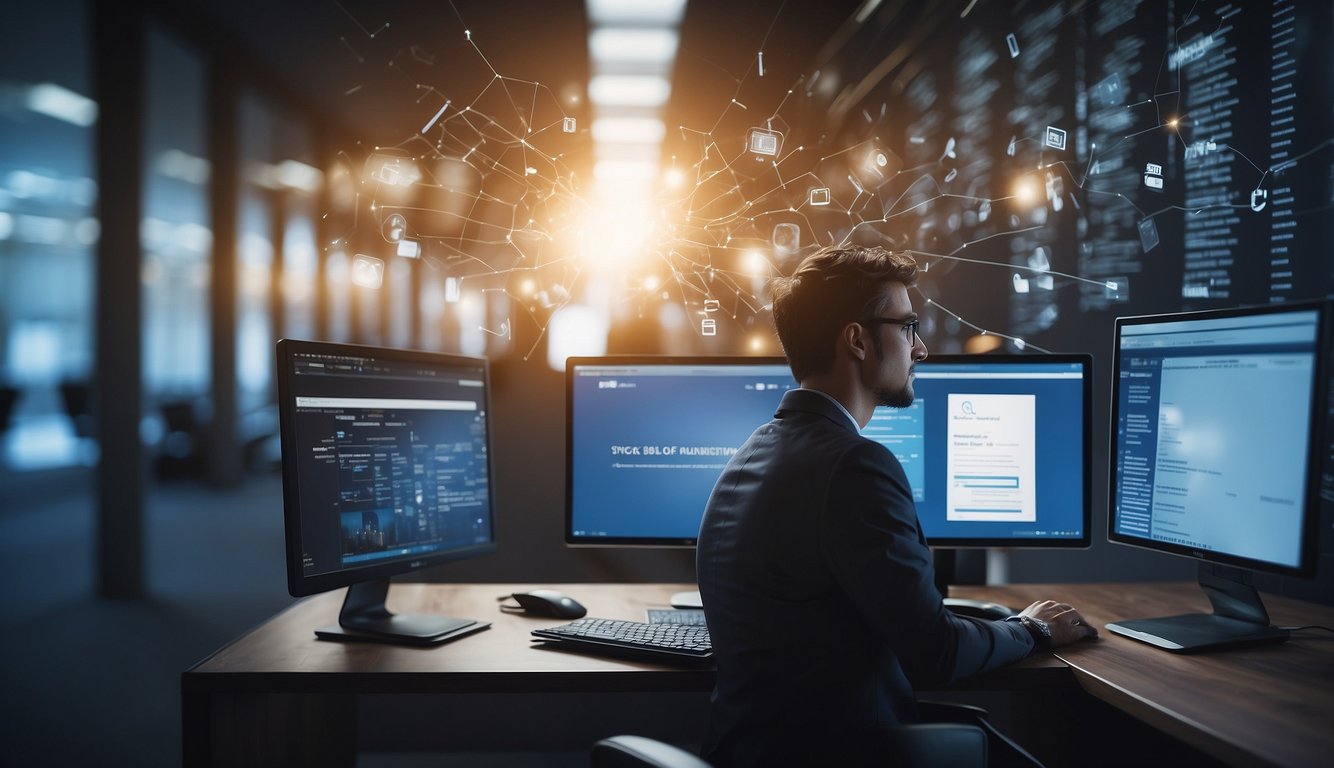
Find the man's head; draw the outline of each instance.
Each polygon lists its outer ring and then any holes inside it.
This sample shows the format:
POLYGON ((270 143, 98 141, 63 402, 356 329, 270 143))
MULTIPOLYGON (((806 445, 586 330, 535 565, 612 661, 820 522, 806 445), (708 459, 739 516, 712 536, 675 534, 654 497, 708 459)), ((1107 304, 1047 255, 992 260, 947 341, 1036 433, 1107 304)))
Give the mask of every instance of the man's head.
POLYGON ((905 357, 910 368, 912 362, 924 358, 927 352, 908 324, 916 319, 905 290, 917 280, 916 262, 906 253, 888 251, 880 247, 847 246, 826 248, 804 259, 792 275, 772 281, 774 324, 796 380, 831 372, 839 358, 840 345, 864 364, 861 378, 883 404, 902 406, 912 403, 911 384, 904 369, 901 384, 893 371, 883 375, 870 366, 905 357), (894 345, 887 361, 886 344, 894 345))

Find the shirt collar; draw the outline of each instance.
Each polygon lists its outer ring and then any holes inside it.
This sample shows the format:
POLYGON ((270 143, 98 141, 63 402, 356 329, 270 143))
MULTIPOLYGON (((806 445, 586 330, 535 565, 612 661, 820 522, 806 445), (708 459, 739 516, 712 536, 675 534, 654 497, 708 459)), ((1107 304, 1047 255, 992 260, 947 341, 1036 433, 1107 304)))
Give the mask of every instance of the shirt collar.
POLYGON ((809 392, 820 395, 836 406, 840 412, 844 414, 852 425, 855 431, 860 433, 861 428, 856 420, 842 403, 832 396, 820 390, 802 387, 795 390, 809 392))

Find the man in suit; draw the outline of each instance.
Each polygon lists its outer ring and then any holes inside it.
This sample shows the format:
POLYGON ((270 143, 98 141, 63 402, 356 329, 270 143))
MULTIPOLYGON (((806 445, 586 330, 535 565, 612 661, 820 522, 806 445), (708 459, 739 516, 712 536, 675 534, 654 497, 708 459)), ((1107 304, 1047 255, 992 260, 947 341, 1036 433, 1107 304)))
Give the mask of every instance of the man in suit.
POLYGON ((1097 635, 1073 607, 1048 601, 1036 602, 1010 621, 985 621, 951 615, 934 584, 931 555, 921 529, 903 468, 889 450, 859 434, 878 405, 904 407, 913 403, 913 365, 927 356, 907 290, 918 272, 910 255, 851 245, 823 250, 806 258, 791 277, 777 279, 772 286, 774 323, 799 388, 786 393, 773 420, 758 428, 727 464, 708 502, 697 543, 697 576, 717 660, 717 679, 703 755, 717 766, 814 764, 827 761, 833 744, 868 755, 882 746, 886 727, 918 720, 913 688, 946 683, 1007 664, 1033 652, 1097 635))

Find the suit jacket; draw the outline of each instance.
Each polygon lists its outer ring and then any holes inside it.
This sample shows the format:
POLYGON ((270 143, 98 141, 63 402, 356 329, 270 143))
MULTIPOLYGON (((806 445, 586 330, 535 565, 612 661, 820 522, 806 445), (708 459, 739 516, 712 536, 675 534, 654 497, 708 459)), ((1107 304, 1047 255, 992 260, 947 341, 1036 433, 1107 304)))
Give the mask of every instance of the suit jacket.
POLYGON ((914 687, 943 684, 1015 661, 1031 652, 1034 640, 1020 624, 958 617, 947 610, 935 585, 931 557, 916 514, 908 481, 898 460, 885 447, 860 435, 847 416, 821 393, 794 389, 783 398, 774 420, 758 428, 726 466, 709 499, 698 539, 697 576, 717 661, 717 677, 703 755, 717 766, 811 763, 832 745, 861 743, 875 729, 915 720, 914 687))

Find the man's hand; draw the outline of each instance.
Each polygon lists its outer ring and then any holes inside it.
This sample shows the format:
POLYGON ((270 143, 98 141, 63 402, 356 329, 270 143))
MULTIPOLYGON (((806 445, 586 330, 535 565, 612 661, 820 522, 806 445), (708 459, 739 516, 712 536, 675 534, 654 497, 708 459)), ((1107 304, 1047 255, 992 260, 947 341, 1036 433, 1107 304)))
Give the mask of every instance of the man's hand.
POLYGON ((1035 601, 1018 615, 1045 621, 1051 631, 1051 647, 1057 647, 1085 639, 1097 638, 1098 631, 1090 624, 1070 605, 1049 600, 1035 601))

